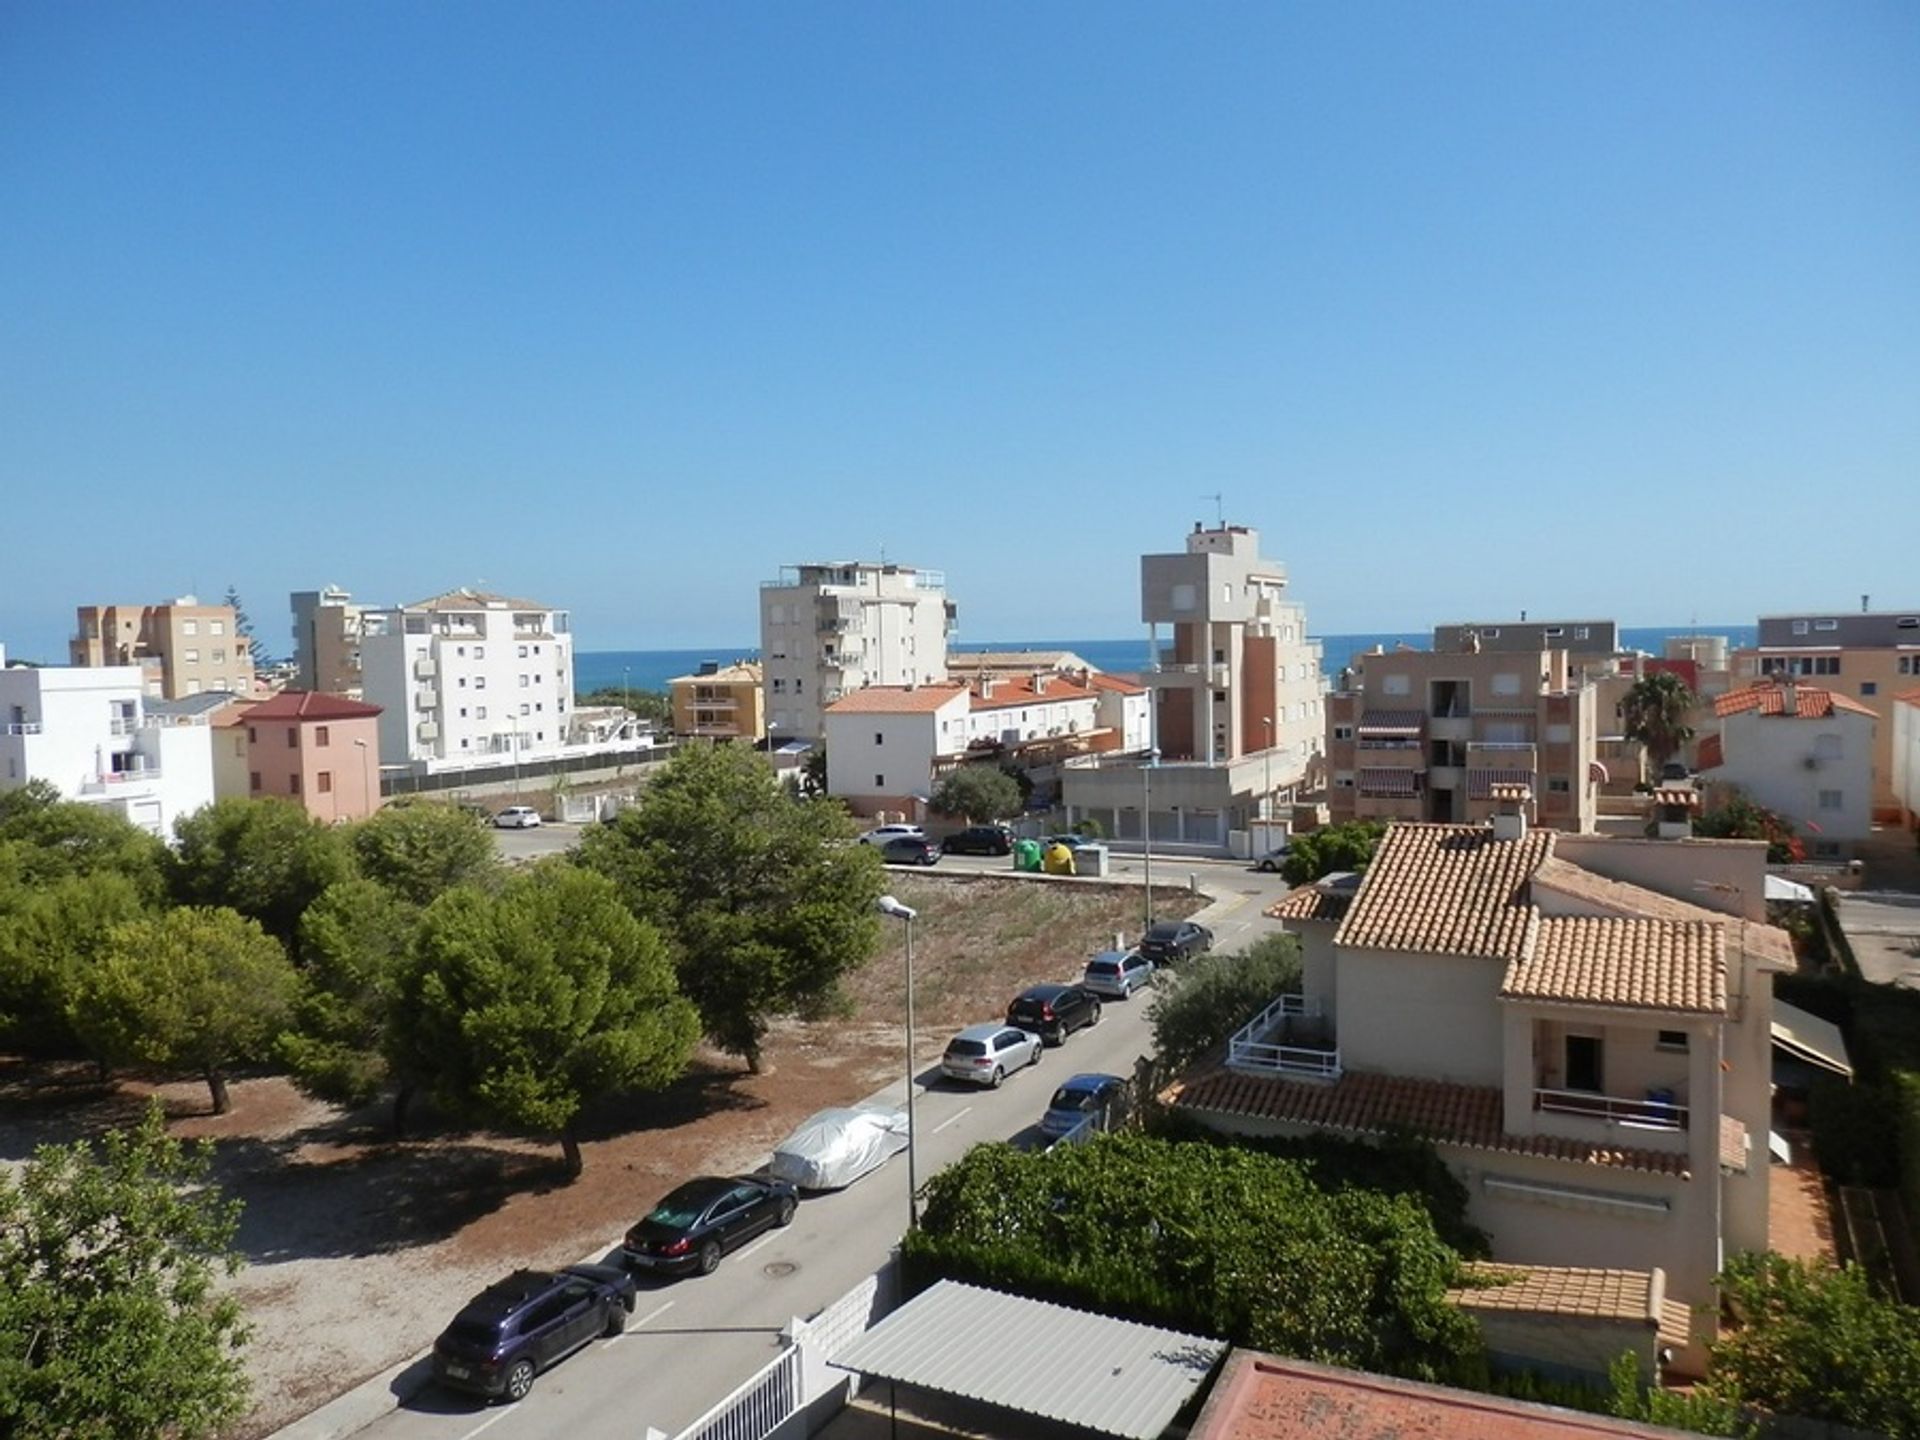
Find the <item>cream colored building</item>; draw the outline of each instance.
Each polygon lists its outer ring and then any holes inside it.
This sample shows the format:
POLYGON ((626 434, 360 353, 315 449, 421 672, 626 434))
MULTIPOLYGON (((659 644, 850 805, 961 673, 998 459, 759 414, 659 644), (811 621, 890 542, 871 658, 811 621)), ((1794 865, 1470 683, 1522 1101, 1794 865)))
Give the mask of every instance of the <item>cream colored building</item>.
POLYGON ((1495 785, 1526 784, 1533 823, 1571 831, 1592 831, 1605 770, 1596 764, 1599 717, 1596 686, 1571 674, 1568 652, 1559 650, 1488 651, 1467 638, 1458 651, 1375 650, 1354 658, 1349 689, 1328 697, 1326 723, 1329 815, 1334 823, 1363 819, 1479 823, 1493 814, 1495 785))
POLYGON ((1851 859, 1856 844, 1871 835, 1877 717, 1864 703, 1811 684, 1759 684, 1724 694, 1713 702, 1716 730, 1699 743, 1700 780, 1708 789, 1707 808, 1715 808, 1721 787, 1738 792, 1792 824, 1810 856, 1822 860, 1851 859))
POLYGON ((669 680, 673 732, 677 735, 718 740, 744 739, 755 743, 765 735, 762 665, 748 661, 724 665, 710 661, 695 674, 669 680))
POLYGON ((335 585, 321 590, 291 593, 294 680, 292 688, 358 697, 362 686, 361 646, 363 633, 362 608, 352 602, 351 594, 335 585))
POLYGON ((867 686, 933 683, 948 678, 947 642, 956 616, 941 573, 889 563, 842 561, 786 566, 779 579, 761 583, 760 627, 767 724, 774 739, 816 740, 824 737, 823 709, 839 698, 867 686))
POLYGON ((1323 1130, 1370 1138, 1404 1127, 1428 1138, 1469 1191, 1469 1219, 1489 1234, 1496 1261, 1665 1272, 1669 1297, 1694 1308, 1695 1332, 1684 1359, 1698 1365, 1717 1310, 1714 1279, 1727 1255, 1767 1247, 1773 974, 1793 966, 1789 937, 1764 922, 1765 845, 1759 842, 1621 839, 1534 829, 1522 819, 1524 787, 1502 787, 1501 811, 1489 825, 1394 824, 1358 883, 1331 880, 1296 891, 1270 912, 1304 941, 1304 994, 1283 998, 1231 1042, 1226 1065, 1189 1078, 1177 1102, 1205 1124, 1237 1133, 1300 1134, 1323 1130))
POLYGON ((249 642, 236 632, 236 612, 228 605, 202 605, 191 594, 160 605, 78 606, 76 632, 70 640, 70 663, 76 667, 139 666, 146 695, 177 699, 210 691, 226 691, 248 696, 255 689, 249 642))
POLYGON ((1901 823, 1912 830, 1920 830, 1920 687, 1896 695, 1893 708, 1892 777, 1901 823))
POLYGON ((1893 782, 1894 696, 1920 683, 1920 609, 1905 612, 1819 613, 1760 617, 1757 646, 1734 653, 1734 679, 1741 687, 1756 680, 1802 679, 1859 701, 1874 712, 1879 721, 1874 756, 1874 812, 1877 819, 1894 820, 1900 809, 1893 782))

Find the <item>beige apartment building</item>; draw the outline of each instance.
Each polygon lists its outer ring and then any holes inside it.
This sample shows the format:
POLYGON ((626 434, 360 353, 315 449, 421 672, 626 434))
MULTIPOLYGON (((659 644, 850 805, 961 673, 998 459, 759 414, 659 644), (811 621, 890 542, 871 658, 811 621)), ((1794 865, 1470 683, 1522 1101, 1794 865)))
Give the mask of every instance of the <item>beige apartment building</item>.
POLYGON ((1873 764, 1873 815, 1879 821, 1897 821, 1901 809, 1893 778, 1895 696, 1920 684, 1920 608, 1909 612, 1811 613, 1759 618, 1757 646, 1733 652, 1735 682, 1742 687, 1755 681, 1808 679, 1833 693, 1855 699, 1873 711, 1877 719, 1873 764))
POLYGON ((358 697, 362 691, 361 643, 363 634, 362 608, 353 603, 350 593, 334 585, 316 591, 292 592, 294 688, 358 697))
POLYGON ((697 673, 669 680, 673 734, 716 740, 759 740, 765 733, 762 666, 749 661, 722 666, 716 662, 705 662, 697 673))
POLYGON ((1328 697, 1326 727, 1329 814, 1333 823, 1364 819, 1480 824, 1495 812, 1495 786, 1521 784, 1529 787, 1528 819, 1538 825, 1565 831, 1593 830, 1599 792, 1608 775, 1595 754, 1599 722, 1596 686, 1572 674, 1567 650, 1488 650, 1468 632, 1454 651, 1375 650, 1355 658, 1348 689, 1328 697))
POLYGON ((202 605, 191 594, 160 605, 106 605, 77 607, 76 633, 70 640, 70 663, 77 667, 139 665, 146 694, 172 700, 216 690, 249 696, 254 689, 254 675, 248 641, 237 633, 234 608, 226 605, 202 605))

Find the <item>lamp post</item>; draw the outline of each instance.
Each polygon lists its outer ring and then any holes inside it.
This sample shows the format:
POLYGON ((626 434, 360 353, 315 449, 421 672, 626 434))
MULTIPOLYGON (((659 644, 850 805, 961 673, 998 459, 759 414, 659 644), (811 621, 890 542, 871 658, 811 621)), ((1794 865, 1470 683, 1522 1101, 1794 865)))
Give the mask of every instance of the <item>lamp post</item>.
POLYGON ((905 929, 906 1024, 906 1099, 909 1190, 909 1229, 917 1228, 917 1168, 915 1130, 914 1078, 914 1013, 913 924, 918 912, 890 895, 882 895, 876 904, 883 915, 903 921, 905 929))
POLYGON ((371 779, 370 752, 367 742, 362 739, 355 739, 352 743, 361 753, 363 776, 363 800, 369 814, 378 809, 378 796, 371 779))
POLYGON ((1153 767, 1157 764, 1160 754, 1157 748, 1150 748, 1142 765, 1143 798, 1142 821, 1145 929, 1151 929, 1153 922, 1153 906, 1151 884, 1151 792, 1150 779, 1153 767))
POLYGON ((1266 745, 1263 760, 1263 798, 1262 813, 1267 820, 1272 821, 1271 753, 1273 745, 1273 720, 1271 716, 1262 717, 1266 732, 1266 745))

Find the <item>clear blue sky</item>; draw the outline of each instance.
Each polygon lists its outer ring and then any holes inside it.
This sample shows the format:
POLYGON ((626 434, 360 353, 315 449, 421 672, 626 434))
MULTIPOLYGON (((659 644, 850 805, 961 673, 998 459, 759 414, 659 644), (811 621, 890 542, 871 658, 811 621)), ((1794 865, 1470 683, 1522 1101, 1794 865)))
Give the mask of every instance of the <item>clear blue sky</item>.
POLYGON ((287 592, 335 582, 382 604, 475 582, 569 607, 585 649, 753 643, 757 582, 797 559, 886 556, 947 571, 966 639, 1138 635, 1137 555, 1175 548, 1222 491, 1227 519, 1259 527, 1321 632, 1399 629, 1470 615, 1611 615, 1628 624, 1745 620, 1782 608, 1920 605, 1920 5, 1854 4, 769 4, 85 3, 5 0, 0 33, 0 634, 15 655, 59 656, 77 603, 242 591, 271 649, 287 649, 287 592))

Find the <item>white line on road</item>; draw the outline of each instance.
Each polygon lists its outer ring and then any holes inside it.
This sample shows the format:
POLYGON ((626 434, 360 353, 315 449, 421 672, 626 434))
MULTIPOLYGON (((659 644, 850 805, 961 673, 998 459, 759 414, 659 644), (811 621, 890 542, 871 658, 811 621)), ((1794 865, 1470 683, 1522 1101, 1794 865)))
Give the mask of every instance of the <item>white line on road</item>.
POLYGON ((629 1321, 626 1329, 620 1335, 609 1338, 604 1348, 611 1348, 630 1336, 634 1330, 647 1324, 660 1316, 673 1307, 675 1301, 669 1300, 638 1319, 629 1321))
POLYGON ((471 1440, 495 1424, 513 1414, 518 1413, 513 1408, 503 1409, 480 1424, 466 1434, 461 1440, 471 1440))
POLYGON ((744 1260, 772 1241, 776 1236, 770 1232, 761 1237, 739 1252, 738 1259, 744 1260))
POLYGON ((972 1111, 973 1107, 968 1105, 935 1127, 931 1133, 937 1134, 961 1120, 972 1111))

